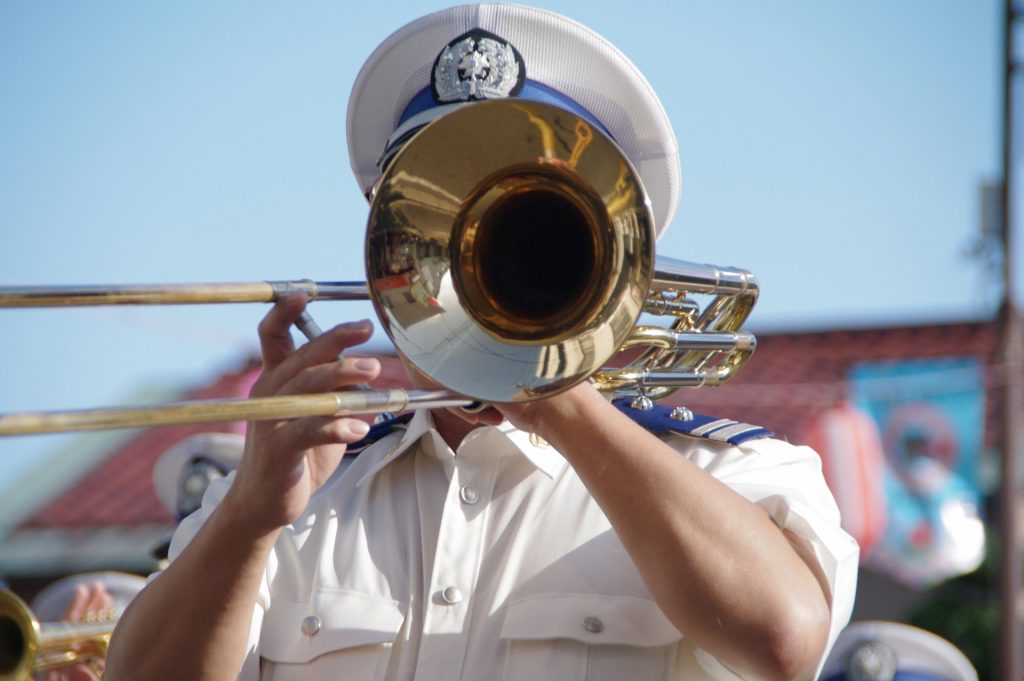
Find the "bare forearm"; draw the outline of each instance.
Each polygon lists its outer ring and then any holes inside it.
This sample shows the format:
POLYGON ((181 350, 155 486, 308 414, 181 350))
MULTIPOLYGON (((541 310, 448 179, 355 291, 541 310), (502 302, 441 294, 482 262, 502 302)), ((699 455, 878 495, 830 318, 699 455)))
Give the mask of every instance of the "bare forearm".
MULTIPOLYGON (((369 427, 359 419, 339 417, 311 417, 281 421, 260 420, 249 424, 245 451, 229 491, 180 556, 155 580, 136 597, 120 621, 111 643, 107 679, 184 679, 206 681, 235 679, 240 670, 268 557, 281 528, 295 521, 307 506, 312 493, 336 470, 347 445, 365 435, 369 427)), ((381 370, 377 360, 339 357, 345 349, 365 342, 373 332, 369 321, 340 324, 296 350, 289 330, 305 308, 306 295, 297 291, 277 301, 259 325, 263 370, 250 392, 255 397, 323 393, 374 380, 381 370)))
POLYGON ((563 452, 609 518, 660 607, 686 636, 735 670, 757 678, 799 677, 814 672, 803 668, 816 659, 826 639, 828 611, 824 595, 814 575, 763 510, 736 493, 625 417, 593 391, 579 390, 546 411, 538 422, 539 434, 563 452))
POLYGON ((120 620, 112 639, 104 678, 112 681, 159 679, 232 680, 237 677, 243 657, 266 560, 277 534, 247 534, 235 520, 227 497, 178 558, 135 598, 120 620))

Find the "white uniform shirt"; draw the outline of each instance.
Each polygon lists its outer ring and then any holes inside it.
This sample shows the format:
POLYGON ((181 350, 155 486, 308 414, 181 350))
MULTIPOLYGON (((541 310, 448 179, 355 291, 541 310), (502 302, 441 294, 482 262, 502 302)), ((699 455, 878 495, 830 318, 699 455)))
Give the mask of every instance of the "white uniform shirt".
MULTIPOLYGON (((475 429, 453 453, 434 429, 428 412, 418 412, 405 431, 393 432, 351 460, 314 495, 304 515, 284 530, 270 557, 252 625, 249 650, 239 679, 276 681, 457 679, 518 681, 736 679, 735 675, 684 639, 656 605, 608 521, 574 471, 556 450, 507 424, 475 429)), ((839 528, 839 514, 821 476, 819 459, 813 451, 768 438, 735 446, 677 435, 668 442, 682 454, 766 510, 775 523, 810 541, 831 590, 831 642, 849 618, 854 594, 858 552, 855 542, 839 528)), ((202 508, 182 523, 172 542, 171 557, 177 555, 223 496, 230 479, 212 483, 202 508)))

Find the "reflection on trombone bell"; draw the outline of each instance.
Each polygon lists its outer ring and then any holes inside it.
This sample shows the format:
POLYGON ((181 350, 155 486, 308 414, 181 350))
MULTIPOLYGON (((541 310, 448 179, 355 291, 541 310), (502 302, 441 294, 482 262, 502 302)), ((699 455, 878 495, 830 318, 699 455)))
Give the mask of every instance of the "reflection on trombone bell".
POLYGON ((601 390, 635 398, 635 406, 648 405, 680 388, 721 384, 737 372, 755 349, 755 337, 739 329, 756 303, 759 288, 750 272, 654 256, 654 230, 649 201, 636 172, 612 140, 585 120, 554 106, 529 101, 493 100, 455 111, 422 128, 391 161, 374 190, 367 230, 366 283, 310 281, 95 287, 0 288, 0 308, 77 305, 270 302, 297 288, 313 299, 371 300, 384 332, 417 369, 447 390, 421 391, 361 391, 103 410, 0 415, 0 435, 241 420, 275 419, 526 401, 555 394, 589 378, 601 390), (619 349, 645 347, 636 359, 619 370, 604 366, 619 349), (669 318, 667 327, 636 326, 642 312, 669 318), (712 297, 702 310, 694 295, 712 297))

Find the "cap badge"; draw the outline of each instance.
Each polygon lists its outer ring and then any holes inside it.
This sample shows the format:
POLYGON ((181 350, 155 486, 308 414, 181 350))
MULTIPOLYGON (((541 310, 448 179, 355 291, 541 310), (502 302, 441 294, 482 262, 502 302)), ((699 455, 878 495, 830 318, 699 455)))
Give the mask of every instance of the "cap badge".
POLYGON ((177 511, 180 518, 189 515, 202 506, 202 500, 208 486, 213 480, 223 476, 225 472, 216 463, 205 457, 199 457, 192 460, 182 472, 178 485, 177 511))
POLYGON ((461 35, 446 46, 437 57, 432 73, 432 87, 435 100, 441 103, 487 99, 504 98, 518 94, 525 81, 525 67, 522 57, 511 44, 498 36, 482 30, 474 30, 461 35))
POLYGON ((897 657, 894 651, 887 645, 878 641, 869 640, 859 643, 850 653, 846 667, 846 677, 852 681, 893 681, 897 673, 897 657))

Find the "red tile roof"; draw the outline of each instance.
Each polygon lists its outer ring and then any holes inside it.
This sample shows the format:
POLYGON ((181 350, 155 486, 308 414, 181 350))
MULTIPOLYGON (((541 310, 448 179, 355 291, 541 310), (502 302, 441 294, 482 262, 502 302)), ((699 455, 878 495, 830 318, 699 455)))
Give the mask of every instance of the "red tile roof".
MULTIPOLYGON (((164 451, 186 437, 202 432, 242 432, 240 424, 204 424, 146 429, 124 444, 59 498, 44 508, 22 525, 22 529, 45 528, 71 528, 113 526, 130 526, 171 523, 172 518, 156 497, 152 483, 152 470, 155 462, 164 451)), ((246 362, 242 367, 219 376, 212 384, 189 391, 180 396, 181 401, 246 396, 258 372, 256 362, 246 362)))
POLYGON ((898 327, 831 330, 809 332, 760 334, 756 351, 744 368, 726 384, 711 389, 681 390, 665 400, 665 404, 686 406, 696 412, 725 417, 768 427, 781 437, 795 442, 808 421, 847 395, 846 378, 851 368, 859 362, 966 356, 978 357, 986 367, 987 403, 986 444, 993 444, 998 435, 1000 397, 997 389, 1003 378, 994 366, 998 348, 998 329, 994 322, 969 322, 898 327))
MULTIPOLYGON (((750 362, 727 385, 701 390, 681 390, 665 401, 668 405, 683 404, 698 412, 719 415, 771 428, 781 437, 796 441, 807 420, 845 396, 845 377, 851 366, 860 361, 955 356, 976 356, 989 368, 986 439, 990 445, 998 438, 999 398, 996 388, 1002 379, 993 367, 997 349, 997 327, 992 321, 915 326, 765 334, 758 337, 758 348, 750 362)), ((31 517, 20 529, 131 526, 168 523, 172 520, 153 492, 151 473, 155 461, 165 450, 182 439, 199 432, 239 430, 239 424, 215 426, 207 424, 142 430, 59 498, 31 517)), ((259 367, 251 360, 238 369, 221 375, 212 384, 190 391, 181 399, 203 399, 246 395, 259 367)), ((377 385, 408 385, 400 367, 389 364, 377 385)))

